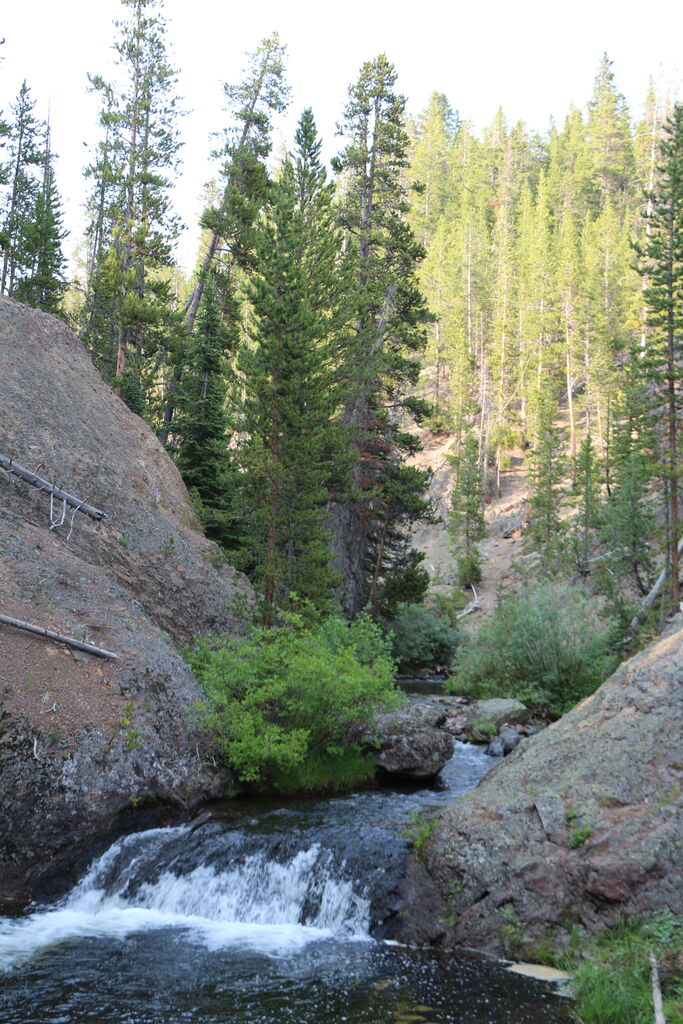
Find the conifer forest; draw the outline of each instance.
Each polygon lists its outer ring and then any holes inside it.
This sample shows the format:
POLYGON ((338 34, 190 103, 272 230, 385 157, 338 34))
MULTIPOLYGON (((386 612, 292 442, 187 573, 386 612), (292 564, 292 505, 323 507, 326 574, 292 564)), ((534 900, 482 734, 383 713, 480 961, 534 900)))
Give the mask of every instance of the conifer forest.
POLYGON ((409 117, 391 60, 383 53, 361 66, 340 112, 337 152, 328 168, 312 109, 302 109, 288 152, 273 152, 272 121, 289 105, 285 44, 274 34, 260 42, 225 89, 225 123, 215 125, 219 173, 207 188, 195 269, 188 276, 174 261, 180 222, 174 208, 174 178, 181 160, 177 74, 168 55, 161 0, 123 0, 112 38, 119 73, 113 81, 93 72, 88 85, 99 101, 99 134, 84 172, 88 223, 78 266, 68 271, 58 163, 51 150, 50 125, 37 120, 30 82, 2 102, 0 117, 0 293, 68 320, 111 388, 154 429, 181 471, 202 527, 222 556, 248 574, 258 594, 260 625, 268 629, 289 613, 369 615, 385 627, 428 620, 443 663, 458 641, 458 618, 482 576, 486 508, 514 462, 522 464, 530 486, 521 530, 527 559, 519 594, 560 583, 591 602, 608 651, 616 652, 680 605, 681 369, 683 357, 683 105, 649 89, 641 121, 628 109, 610 58, 601 57, 583 107, 562 112, 543 135, 508 121, 502 106, 484 132, 476 133, 453 99, 435 91, 419 116, 409 117), (453 594, 434 600, 424 554, 414 546, 412 528, 435 518, 428 498, 429 472, 415 460, 425 433, 450 438, 453 594))

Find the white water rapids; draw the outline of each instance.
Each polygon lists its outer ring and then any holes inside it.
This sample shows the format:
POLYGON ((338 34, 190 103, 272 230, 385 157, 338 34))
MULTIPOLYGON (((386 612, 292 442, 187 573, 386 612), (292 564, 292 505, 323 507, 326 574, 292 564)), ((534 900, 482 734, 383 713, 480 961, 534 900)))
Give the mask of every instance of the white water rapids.
POLYGON ((274 956, 295 951, 310 942, 330 936, 359 938, 368 936, 370 902, 365 896, 356 893, 352 882, 334 876, 334 863, 329 853, 315 843, 283 862, 271 859, 266 852, 252 853, 228 871, 201 864, 182 876, 167 870, 154 880, 141 883, 130 893, 131 883, 143 860, 151 863, 170 841, 181 839, 191 831, 186 828, 156 830, 120 839, 97 861, 70 894, 57 907, 6 923, 0 935, 0 969, 7 970, 42 949, 70 939, 87 937, 126 938, 130 933, 162 928, 184 929, 190 939, 213 949, 236 945, 274 956), (126 866, 117 872, 113 886, 106 878, 120 859, 128 860, 126 866))

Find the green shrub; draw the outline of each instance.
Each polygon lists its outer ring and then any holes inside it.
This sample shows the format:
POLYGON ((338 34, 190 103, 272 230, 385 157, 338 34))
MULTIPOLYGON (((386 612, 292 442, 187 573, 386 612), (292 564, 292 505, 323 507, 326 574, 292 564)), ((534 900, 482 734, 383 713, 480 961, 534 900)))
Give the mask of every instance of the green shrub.
POLYGON ((478 551, 468 553, 457 557, 457 574, 458 584, 465 589, 481 582, 482 577, 481 560, 478 551))
POLYGON ((458 642, 458 634, 445 614, 429 609, 422 605, 405 604, 400 606, 398 613, 390 625, 393 636, 392 650, 400 671, 408 671, 426 667, 450 664, 458 642))
POLYGON ((553 714, 559 714, 593 691, 616 666, 617 659, 610 654, 610 631, 597 628, 595 610, 588 603, 583 591, 565 584, 541 582, 516 595, 503 596, 499 601, 494 617, 483 623, 476 637, 459 649, 452 670, 449 689, 479 697, 514 696, 531 703, 543 703, 553 714))
POLYGON ((402 699, 393 686, 394 668, 387 640, 372 621, 362 616, 350 625, 340 617, 329 617, 306 629, 300 616, 289 614, 282 629, 255 629, 250 637, 228 639, 219 646, 202 639, 187 657, 208 698, 202 714, 239 781, 282 791, 346 787, 372 775, 372 763, 351 736, 357 726, 370 721, 376 709, 395 707, 402 699))

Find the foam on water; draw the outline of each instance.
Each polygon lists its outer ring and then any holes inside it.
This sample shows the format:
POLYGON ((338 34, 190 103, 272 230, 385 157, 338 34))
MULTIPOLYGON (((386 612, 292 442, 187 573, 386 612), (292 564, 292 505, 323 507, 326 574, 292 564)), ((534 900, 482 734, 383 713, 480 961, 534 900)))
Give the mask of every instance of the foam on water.
POLYGON ((359 937, 368 935, 370 900, 355 890, 351 881, 336 876, 334 860, 329 852, 314 844, 283 861, 271 858, 265 850, 247 856, 229 870, 218 870, 212 865, 199 864, 183 875, 166 870, 152 880, 132 885, 136 872, 155 861, 166 846, 189 833, 189 829, 159 829, 136 836, 127 836, 113 844, 58 907, 17 920, 0 920, 0 969, 7 970, 41 950, 71 939, 94 937, 122 939, 134 932, 165 928, 183 929, 191 939, 213 949, 236 945, 274 956, 296 951, 309 943, 330 936, 359 937))

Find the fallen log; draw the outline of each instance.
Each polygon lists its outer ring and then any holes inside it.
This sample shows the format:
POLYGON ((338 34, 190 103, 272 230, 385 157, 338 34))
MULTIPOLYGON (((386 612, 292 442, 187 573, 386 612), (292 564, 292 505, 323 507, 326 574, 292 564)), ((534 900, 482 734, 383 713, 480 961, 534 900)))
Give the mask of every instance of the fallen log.
POLYGON ((106 658, 117 660, 119 655, 96 646, 64 635, 49 629, 4 615, 0 613, 0 622, 64 644, 74 648, 106 658))
POLYGON ((474 599, 466 606, 464 610, 459 613, 454 617, 458 620, 481 609, 477 593, 474 585, 470 585, 474 595, 474 599))
MULTIPOLYGON (((667 577, 667 571, 665 567, 661 572, 652 588, 639 607, 629 626, 631 636, 629 638, 638 631, 642 620, 648 610, 654 603, 662 589, 667 577)), ((679 555, 683 555, 683 537, 678 541, 678 551, 679 555)))
POLYGON ((0 454, 0 467, 9 473, 15 475, 24 481, 40 490, 51 494, 71 507, 98 521, 106 517, 106 513, 78 498, 68 493, 62 489, 15 462, 10 458, 0 454))

